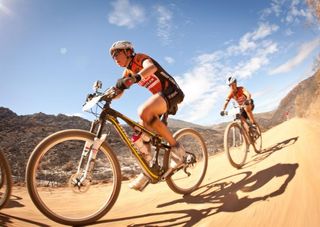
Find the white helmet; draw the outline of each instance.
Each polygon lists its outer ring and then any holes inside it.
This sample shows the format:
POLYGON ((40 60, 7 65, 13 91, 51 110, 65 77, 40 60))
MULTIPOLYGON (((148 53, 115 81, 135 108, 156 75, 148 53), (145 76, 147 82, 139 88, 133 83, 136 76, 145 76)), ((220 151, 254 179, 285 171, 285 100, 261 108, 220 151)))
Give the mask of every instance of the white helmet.
POLYGON ((229 76, 226 82, 226 83, 229 87, 232 83, 237 83, 237 81, 235 77, 231 76, 229 76))
POLYGON ((121 41, 117 41, 114 43, 112 45, 109 50, 110 55, 112 56, 113 52, 116 50, 120 49, 124 50, 129 49, 133 51, 131 52, 134 52, 134 48, 132 43, 128 41, 123 40, 121 41))

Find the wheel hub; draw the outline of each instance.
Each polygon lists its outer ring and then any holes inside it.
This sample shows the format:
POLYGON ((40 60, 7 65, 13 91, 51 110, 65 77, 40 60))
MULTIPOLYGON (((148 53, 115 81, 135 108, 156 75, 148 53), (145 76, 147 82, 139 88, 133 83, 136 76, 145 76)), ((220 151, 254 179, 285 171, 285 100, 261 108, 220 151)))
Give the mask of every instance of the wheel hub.
POLYGON ((78 193, 85 193, 89 188, 91 184, 91 181, 87 179, 86 179, 81 182, 82 174, 78 174, 76 173, 71 176, 69 180, 69 186, 72 190, 73 192, 78 193))

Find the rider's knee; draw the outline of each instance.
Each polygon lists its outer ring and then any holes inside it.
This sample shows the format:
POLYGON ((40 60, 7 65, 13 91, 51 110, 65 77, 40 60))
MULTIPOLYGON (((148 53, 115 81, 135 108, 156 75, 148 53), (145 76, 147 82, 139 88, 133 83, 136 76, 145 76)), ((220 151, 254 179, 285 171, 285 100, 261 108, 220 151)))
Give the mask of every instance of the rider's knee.
POLYGON ((157 116, 151 115, 143 115, 139 117, 142 118, 140 119, 148 125, 151 126, 159 119, 157 116))
POLYGON ((144 122, 148 122, 150 119, 152 117, 145 112, 139 112, 139 116, 142 121, 144 122))
POLYGON ((151 126, 158 120, 160 119, 156 116, 152 116, 149 120, 148 122, 147 120, 147 124, 151 126))
POLYGON ((141 105, 143 106, 140 106, 138 110, 138 114, 141 120, 142 119, 144 121, 148 121, 148 120, 152 114, 152 113, 149 108, 145 107, 147 106, 141 105))
POLYGON ((147 108, 145 109, 142 108, 141 110, 140 108, 138 113, 141 120, 147 124, 151 126, 158 118, 155 116, 154 115, 150 110, 149 112, 147 108))

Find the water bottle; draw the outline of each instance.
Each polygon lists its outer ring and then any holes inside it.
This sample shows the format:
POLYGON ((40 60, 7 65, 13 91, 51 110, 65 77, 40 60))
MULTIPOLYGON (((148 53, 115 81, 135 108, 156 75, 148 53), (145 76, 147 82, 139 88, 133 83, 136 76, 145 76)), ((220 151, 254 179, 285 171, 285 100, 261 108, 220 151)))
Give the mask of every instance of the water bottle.
POLYGON ((135 129, 135 131, 133 135, 132 136, 132 141, 138 150, 140 154, 144 159, 149 164, 152 159, 150 142, 150 138, 144 133, 140 130, 139 129, 135 129))

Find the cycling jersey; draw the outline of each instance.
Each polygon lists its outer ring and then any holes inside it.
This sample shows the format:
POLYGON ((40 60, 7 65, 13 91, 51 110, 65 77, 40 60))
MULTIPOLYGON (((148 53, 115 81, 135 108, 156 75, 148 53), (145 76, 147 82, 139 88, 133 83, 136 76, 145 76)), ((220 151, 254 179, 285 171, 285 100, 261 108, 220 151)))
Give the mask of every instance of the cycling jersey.
POLYGON ((135 54, 132 60, 127 67, 124 72, 124 76, 127 76, 132 75, 137 73, 143 69, 143 61, 147 59, 150 59, 157 68, 157 71, 153 74, 141 79, 138 84, 141 86, 145 87, 153 94, 155 94, 162 91, 170 86, 175 86, 173 87, 179 88, 178 84, 176 82, 173 77, 168 74, 156 61, 147 55, 139 53, 135 54))
POLYGON ((159 93, 165 100, 167 104, 167 110, 169 114, 175 114, 177 110, 177 104, 183 101, 184 95, 182 91, 172 76, 169 75, 160 65, 160 64, 146 54, 138 53, 133 56, 133 57, 127 68, 124 71, 123 75, 126 77, 135 74, 139 72, 143 69, 143 61, 149 58, 156 67, 157 71, 153 74, 152 74, 147 77, 142 77, 138 84, 141 86, 145 87, 153 94, 159 93))
POLYGON ((244 88, 242 87, 237 87, 237 91, 235 92, 231 91, 228 96, 227 99, 228 100, 230 100, 232 98, 236 100, 239 105, 243 105, 245 101, 247 98, 247 97, 244 93, 244 88))

